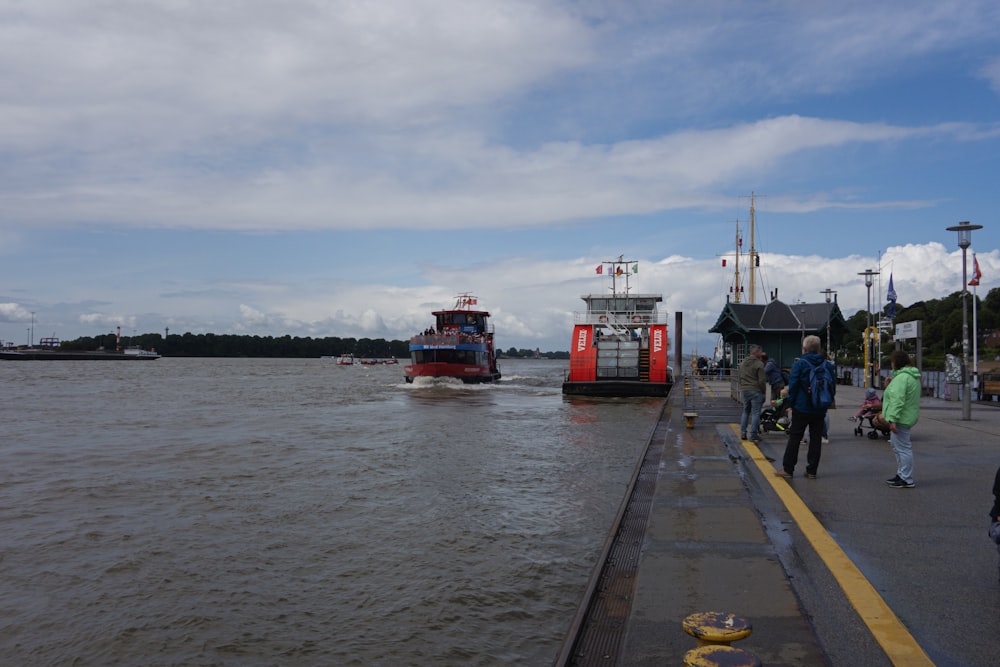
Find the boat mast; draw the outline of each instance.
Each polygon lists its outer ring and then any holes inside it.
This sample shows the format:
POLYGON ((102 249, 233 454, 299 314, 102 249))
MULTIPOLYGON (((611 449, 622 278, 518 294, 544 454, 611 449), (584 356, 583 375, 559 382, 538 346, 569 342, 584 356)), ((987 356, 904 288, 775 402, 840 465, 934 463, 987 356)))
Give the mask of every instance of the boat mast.
POLYGON ((623 260, 623 255, 619 255, 618 260, 610 260, 606 262, 612 266, 610 270, 612 278, 612 284, 611 289, 613 295, 618 294, 617 287, 617 280, 619 273, 619 269, 623 266, 625 267, 621 274, 625 279, 625 289, 624 294, 628 294, 630 290, 629 282, 629 278, 631 274, 630 268, 630 264, 634 264, 638 260, 623 260))

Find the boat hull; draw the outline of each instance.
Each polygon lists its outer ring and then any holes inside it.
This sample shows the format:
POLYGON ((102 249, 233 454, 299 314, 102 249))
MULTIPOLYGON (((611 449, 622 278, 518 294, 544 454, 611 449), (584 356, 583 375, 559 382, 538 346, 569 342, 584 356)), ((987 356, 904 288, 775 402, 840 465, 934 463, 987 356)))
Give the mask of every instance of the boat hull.
POLYGON ((425 363, 406 366, 404 370, 406 382, 412 382, 416 378, 456 378, 467 384, 473 384, 495 382, 500 380, 501 375, 499 371, 491 372, 488 367, 444 362, 429 362, 425 363))
POLYGON ((607 381, 603 380, 591 382, 564 382, 562 386, 562 394, 573 395, 608 397, 667 397, 672 387, 672 383, 657 383, 633 381, 607 381))

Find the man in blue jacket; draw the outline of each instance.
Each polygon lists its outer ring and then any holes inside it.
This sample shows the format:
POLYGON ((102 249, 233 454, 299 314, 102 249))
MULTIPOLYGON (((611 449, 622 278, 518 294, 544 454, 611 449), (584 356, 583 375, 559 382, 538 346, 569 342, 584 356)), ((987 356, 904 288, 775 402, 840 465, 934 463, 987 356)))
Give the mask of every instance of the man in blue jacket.
MULTIPOLYGON (((788 439, 782 463, 782 469, 775 472, 778 477, 791 478, 798 460, 799 448, 807 427, 809 432, 806 468, 806 477, 812 479, 816 478, 821 455, 822 435, 827 408, 817 406, 810 395, 810 379, 813 367, 827 363, 827 371, 832 379, 836 376, 832 366, 820 352, 821 342, 818 336, 810 335, 803 339, 803 356, 794 362, 790 374, 786 404, 791 404, 792 418, 788 433, 788 439)), ((830 388, 831 394, 835 394, 835 381, 830 388)))

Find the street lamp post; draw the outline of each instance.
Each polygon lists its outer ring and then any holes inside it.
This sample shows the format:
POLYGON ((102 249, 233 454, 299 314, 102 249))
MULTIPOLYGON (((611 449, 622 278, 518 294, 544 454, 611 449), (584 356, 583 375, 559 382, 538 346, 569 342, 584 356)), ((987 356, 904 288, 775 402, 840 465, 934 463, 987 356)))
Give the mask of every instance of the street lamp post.
POLYGON ((881 274, 880 272, 868 269, 857 274, 865 276, 865 283, 867 290, 867 302, 865 338, 865 349, 867 350, 865 361, 868 366, 866 370, 866 387, 875 387, 874 377, 875 371, 875 365, 870 361, 871 351, 870 338, 872 325, 871 302, 871 288, 873 284, 873 276, 881 274))
POLYGON ((834 358, 832 355, 831 344, 831 334, 830 330, 831 314, 831 296, 833 296, 835 301, 836 291, 828 288, 820 292, 821 294, 825 294, 825 299, 827 306, 827 344, 826 348, 827 354, 834 358))
POLYGON ((971 395, 969 383, 968 356, 969 348, 967 295, 968 297, 966 256, 967 250, 971 243, 971 232, 982 228, 982 225, 971 224, 966 220, 957 225, 946 228, 946 231, 953 231, 958 233, 958 244, 962 251, 962 310, 963 318, 962 341, 963 358, 962 371, 962 420, 971 420, 971 395))

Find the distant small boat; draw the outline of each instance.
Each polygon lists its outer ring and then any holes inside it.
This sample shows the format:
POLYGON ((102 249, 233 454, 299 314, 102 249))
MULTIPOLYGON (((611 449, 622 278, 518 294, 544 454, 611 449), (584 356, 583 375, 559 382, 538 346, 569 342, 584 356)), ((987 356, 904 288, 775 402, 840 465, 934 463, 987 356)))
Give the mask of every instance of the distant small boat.
POLYGON ((343 355, 338 357, 335 364, 342 366, 347 366, 354 365, 355 361, 353 355, 343 355))

